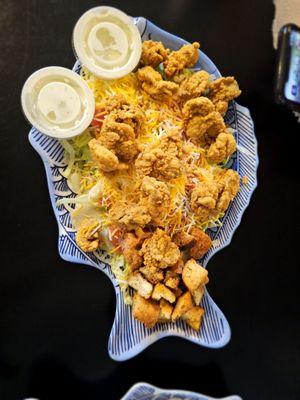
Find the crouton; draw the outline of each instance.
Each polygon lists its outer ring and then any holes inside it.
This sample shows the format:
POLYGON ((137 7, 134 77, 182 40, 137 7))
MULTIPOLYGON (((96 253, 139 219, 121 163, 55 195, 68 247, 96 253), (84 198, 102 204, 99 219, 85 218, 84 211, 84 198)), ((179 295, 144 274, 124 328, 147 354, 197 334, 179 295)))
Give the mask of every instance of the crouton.
POLYGON ((208 281, 208 274, 207 270, 197 263, 194 259, 189 259, 191 260, 187 261, 183 269, 182 276, 183 281, 187 288, 192 292, 193 292, 201 285, 205 285, 208 281))
POLYGON ((171 321, 171 317, 173 309, 173 307, 169 302, 164 299, 161 299, 160 302, 160 309, 159 322, 167 322, 171 321))
POLYGON ((204 309, 200 307, 196 306, 195 306, 182 315, 181 318, 193 329, 197 331, 199 331, 201 323, 202 318, 204 314, 204 309))
POLYGON ((167 271, 165 277, 164 284, 171 289, 177 289, 179 285, 180 281, 179 275, 175 273, 172 271, 167 271))
POLYGON ((160 269, 153 266, 144 266, 140 268, 140 270, 147 280, 153 284, 156 284, 162 281, 163 281, 164 277, 163 271, 160 269))
POLYGON ((150 283, 145 279, 143 277, 139 272, 136 272, 130 276, 128 280, 128 284, 134 289, 138 292, 138 294, 147 299, 148 298, 150 297, 153 290, 153 285, 150 283))
POLYGON ((187 291, 181 296, 178 299, 172 314, 172 321, 175 321, 194 306, 192 298, 191 293, 187 291))
POLYGON ((197 228, 193 228, 191 232, 192 237, 193 235, 194 241, 190 250, 190 256, 195 259, 199 259, 203 257, 207 252, 210 248, 212 244, 212 241, 210 237, 204 232, 197 228))
POLYGON ((199 306, 205 291, 205 285, 200 285, 197 289, 192 292, 192 294, 194 301, 197 306, 199 306))
POLYGON ((157 283, 159 284, 156 284, 152 293, 152 297, 153 299, 158 301, 163 298, 171 303, 174 303, 176 299, 176 297, 174 293, 171 290, 161 283, 157 283))
POLYGON ((180 258, 175 265, 170 267, 169 269, 173 272, 179 274, 181 274, 184 266, 184 262, 182 258, 180 258))
POLYGON ((195 240, 193 236, 188 233, 182 231, 175 234, 172 239, 175 244, 181 249, 185 249, 191 246, 195 240))
POLYGON ((135 318, 144 324, 148 328, 152 328, 158 321, 160 313, 160 305, 155 302, 151 300, 147 300, 143 297, 136 293, 135 292, 133 299, 132 310, 134 318, 135 318))
POLYGON ((178 298, 182 295, 183 291, 179 288, 178 288, 174 290, 173 291, 174 295, 175 293, 176 298, 178 298))

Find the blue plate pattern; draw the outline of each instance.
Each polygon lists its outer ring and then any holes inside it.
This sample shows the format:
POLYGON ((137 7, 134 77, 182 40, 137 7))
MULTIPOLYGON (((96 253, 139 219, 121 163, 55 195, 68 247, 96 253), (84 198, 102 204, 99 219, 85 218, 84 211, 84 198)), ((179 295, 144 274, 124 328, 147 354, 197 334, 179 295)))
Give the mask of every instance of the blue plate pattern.
MULTIPOLYGON (((219 348, 227 344, 230 339, 230 327, 224 315, 206 291, 201 306, 205 308, 205 314, 200 332, 195 332, 182 321, 179 321, 175 324, 158 324, 151 329, 147 329, 139 322, 132 317, 131 307, 125 305, 120 289, 109 267, 109 256, 103 251, 100 257, 94 254, 86 254, 75 244, 75 232, 72 226, 68 210, 63 206, 56 207, 56 201, 64 197, 75 197, 62 173, 66 167, 63 148, 58 140, 44 135, 32 127, 29 133, 29 140, 31 144, 41 157, 45 167, 51 202, 57 221, 59 230, 58 249, 60 256, 66 261, 83 264, 95 267, 104 272, 110 279, 115 287, 116 297, 116 314, 109 340, 108 347, 109 354, 114 360, 123 361, 135 356, 148 346, 157 340, 166 336, 178 336, 189 340, 197 344, 212 348, 219 348)), ((256 174, 258 165, 257 143, 255 136, 253 122, 249 110, 232 101, 226 116, 226 121, 235 131, 235 135, 238 145, 243 150, 237 152, 227 165, 238 171, 241 177, 245 175, 249 178, 249 183, 242 186, 240 191, 230 206, 223 218, 221 227, 210 229, 210 235, 214 241, 215 245, 205 256, 201 262, 205 267, 210 258, 218 251, 230 243, 233 234, 240 222, 243 213, 249 203, 252 194, 257 184, 256 174)), ((141 33, 143 40, 160 40, 169 48, 176 49, 187 42, 162 30, 143 17, 139 17, 134 20, 141 33)), ((216 77, 221 76, 217 68, 207 56, 202 52, 196 68, 205 69, 216 77)), ((81 67, 78 60, 72 69, 79 73, 81 67)))
MULTIPOLYGON (((187 391, 179 390, 175 390, 161 389, 149 384, 141 382, 134 385, 125 395, 121 400, 216 400, 218 399, 201 394, 187 391)), ((218 400, 243 400, 238 396, 232 395, 218 400)))

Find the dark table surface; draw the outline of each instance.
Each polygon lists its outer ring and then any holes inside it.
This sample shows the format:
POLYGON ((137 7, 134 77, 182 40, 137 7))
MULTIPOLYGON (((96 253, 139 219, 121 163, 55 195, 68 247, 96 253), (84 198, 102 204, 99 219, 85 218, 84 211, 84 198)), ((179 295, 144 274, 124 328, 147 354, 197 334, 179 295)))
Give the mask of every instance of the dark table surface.
POLYGON ((42 399, 118 399, 137 381, 146 381, 162 387, 187 389, 218 397, 236 393, 247 399, 300 399, 299 376, 299 261, 299 148, 297 142, 300 126, 289 111, 274 104, 272 90, 276 54, 272 47, 271 26, 274 10, 271 0, 232 0, 114 1, 108 2, 132 15, 143 15, 167 30, 192 41, 200 40, 203 49, 215 62, 224 74, 235 74, 243 91, 239 102, 250 108, 255 124, 259 147, 260 164, 258 173, 259 185, 230 246, 219 253, 210 262, 210 293, 228 318, 232 328, 232 340, 224 349, 214 350, 202 348, 181 339, 170 338, 159 341, 132 360, 122 363, 112 361, 107 354, 107 342, 114 315, 115 297, 112 285, 102 272, 84 266, 66 263, 59 258, 57 250, 57 227, 50 205, 42 162, 27 141, 28 126, 21 113, 19 99, 21 87, 28 75, 38 68, 50 65, 72 67, 74 60, 71 44, 72 29, 79 16, 90 7, 100 5, 101 1, 60 0, 0 0, 0 93, 1 195, 0 340, 0 400, 30 397, 42 399))

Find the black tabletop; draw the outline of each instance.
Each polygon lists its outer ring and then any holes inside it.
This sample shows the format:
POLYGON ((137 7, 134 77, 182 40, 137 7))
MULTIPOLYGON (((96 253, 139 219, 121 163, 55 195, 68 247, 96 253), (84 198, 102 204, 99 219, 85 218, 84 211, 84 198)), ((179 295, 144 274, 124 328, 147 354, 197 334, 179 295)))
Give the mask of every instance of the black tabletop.
POLYGON ((146 381, 161 387, 186 389, 216 396, 238 394, 245 399, 300 399, 299 374, 299 264, 297 255, 299 248, 299 149, 297 140, 300 126, 291 112, 274 104, 272 92, 276 53, 273 49, 271 30, 274 8, 271 0, 234 0, 112 1, 108 3, 132 15, 143 15, 165 29, 191 41, 200 40, 203 49, 213 60, 224 75, 235 75, 243 91, 239 102, 249 108, 254 119, 259 146, 260 165, 258 175, 259 185, 230 245, 215 256, 209 263, 210 282, 209 291, 228 319, 232 329, 232 340, 225 348, 217 350, 206 349, 181 339, 169 338, 159 341, 131 360, 119 364, 108 357, 107 344, 115 308, 115 291, 105 275, 94 269, 61 261, 57 249, 57 226, 50 204, 42 162, 29 144, 27 138, 29 127, 22 114, 19 100, 21 88, 27 76, 37 69, 51 65, 72 67, 74 60, 71 44, 72 28, 79 17, 86 9, 103 3, 99 1, 61 0, 0 0, 0 114, 1 194, 0 341, 0 400, 23 399, 28 396, 42 399, 118 399, 137 381, 146 381))

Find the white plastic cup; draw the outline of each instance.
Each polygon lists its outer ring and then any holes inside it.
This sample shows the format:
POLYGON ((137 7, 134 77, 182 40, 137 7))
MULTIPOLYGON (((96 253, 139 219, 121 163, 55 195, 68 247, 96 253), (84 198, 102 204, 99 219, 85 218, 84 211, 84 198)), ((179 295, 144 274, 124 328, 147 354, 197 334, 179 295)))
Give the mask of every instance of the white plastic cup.
POLYGON ((124 76, 134 70, 140 60, 142 45, 140 34, 132 18, 116 8, 104 6, 100 6, 91 9, 84 13, 76 23, 73 33, 73 44, 75 53, 81 62, 91 73, 100 78, 108 80, 119 78, 124 76))
POLYGON ((95 101, 92 91, 82 77, 69 69, 61 67, 52 66, 40 69, 32 74, 26 81, 23 87, 21 95, 21 102, 24 114, 30 123, 41 132, 45 134, 56 138, 67 139, 81 134, 90 124, 93 118, 95 109, 95 101))

